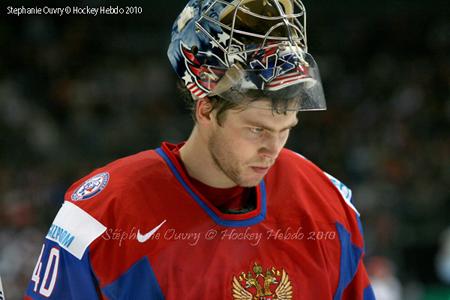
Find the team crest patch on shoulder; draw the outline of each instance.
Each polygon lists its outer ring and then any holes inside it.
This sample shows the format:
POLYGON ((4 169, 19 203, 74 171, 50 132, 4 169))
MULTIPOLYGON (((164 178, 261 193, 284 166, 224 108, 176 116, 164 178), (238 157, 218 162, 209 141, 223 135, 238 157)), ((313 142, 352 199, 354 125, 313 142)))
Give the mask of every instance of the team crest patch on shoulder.
POLYGON ((274 267, 263 270, 262 266, 255 262, 253 267, 253 271, 243 272, 238 277, 234 276, 232 282, 233 290, 232 288, 233 299, 236 300, 240 299, 245 300, 257 299, 274 300, 276 299, 281 300, 288 300, 293 298, 293 289, 288 275, 284 269, 280 270, 274 267))
POLYGON ((106 186, 109 180, 109 172, 104 172, 94 176, 87 180, 79 187, 75 190, 71 197, 72 200, 77 201, 86 200, 91 198, 99 194, 106 186))

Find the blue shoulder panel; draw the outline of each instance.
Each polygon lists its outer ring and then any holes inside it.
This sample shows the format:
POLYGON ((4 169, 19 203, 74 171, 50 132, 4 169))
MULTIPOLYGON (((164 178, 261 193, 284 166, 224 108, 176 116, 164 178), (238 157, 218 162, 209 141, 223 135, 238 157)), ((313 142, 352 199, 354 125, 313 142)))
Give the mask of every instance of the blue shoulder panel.
POLYGON ((102 292, 111 300, 120 299, 134 299, 163 300, 164 297, 147 257, 144 257, 133 265, 131 268, 114 282, 102 288, 102 292))
POLYGON ((364 296, 363 300, 376 300, 373 290, 371 286, 367 286, 369 287, 365 288, 363 296, 364 296))
POLYGON ((358 266, 363 250, 352 243, 350 234, 341 223, 336 223, 336 225, 340 240, 341 251, 340 264, 340 271, 339 282, 338 287, 334 296, 333 300, 340 300, 345 289, 351 282, 356 273, 358 266))

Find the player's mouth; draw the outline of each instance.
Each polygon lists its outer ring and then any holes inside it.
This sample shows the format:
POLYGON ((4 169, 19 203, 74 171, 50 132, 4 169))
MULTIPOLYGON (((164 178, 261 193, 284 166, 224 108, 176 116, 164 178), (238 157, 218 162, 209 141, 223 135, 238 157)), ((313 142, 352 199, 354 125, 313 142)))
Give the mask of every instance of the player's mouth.
POLYGON ((251 169, 256 173, 261 175, 265 175, 268 171, 271 168, 269 167, 262 167, 252 166, 251 169))

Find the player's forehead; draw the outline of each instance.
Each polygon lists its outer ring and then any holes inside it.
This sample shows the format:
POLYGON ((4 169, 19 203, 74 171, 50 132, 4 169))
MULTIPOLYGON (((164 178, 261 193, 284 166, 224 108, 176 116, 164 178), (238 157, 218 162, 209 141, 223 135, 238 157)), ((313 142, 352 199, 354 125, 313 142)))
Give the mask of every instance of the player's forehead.
POLYGON ((276 129, 281 129, 286 127, 295 126, 297 122, 297 111, 289 109, 289 102, 287 107, 281 110, 273 107, 273 103, 267 99, 263 99, 254 101, 240 109, 230 111, 231 117, 237 119, 240 123, 257 126, 261 126, 276 129))

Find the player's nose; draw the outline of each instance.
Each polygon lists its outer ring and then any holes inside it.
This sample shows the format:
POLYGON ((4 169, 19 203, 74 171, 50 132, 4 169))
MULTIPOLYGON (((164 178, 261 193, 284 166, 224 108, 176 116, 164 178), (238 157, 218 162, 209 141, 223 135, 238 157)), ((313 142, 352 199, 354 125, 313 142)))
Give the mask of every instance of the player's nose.
POLYGON ((276 136, 275 135, 267 138, 265 140, 262 146, 259 151, 260 155, 267 159, 275 160, 280 152, 284 145, 284 141, 276 136))

